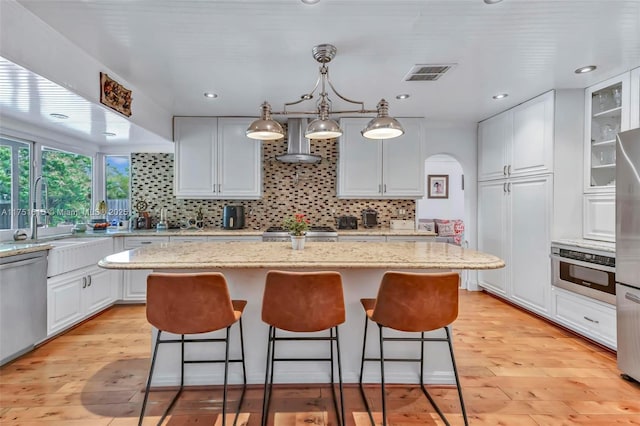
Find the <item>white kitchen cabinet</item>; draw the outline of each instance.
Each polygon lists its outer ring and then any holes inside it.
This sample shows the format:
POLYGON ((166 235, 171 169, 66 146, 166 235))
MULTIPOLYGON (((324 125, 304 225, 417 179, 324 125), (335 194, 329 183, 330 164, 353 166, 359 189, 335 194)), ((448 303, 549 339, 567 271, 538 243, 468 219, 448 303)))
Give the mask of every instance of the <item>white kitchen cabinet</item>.
POLYGON ((555 287, 552 290, 553 320, 589 338, 615 350, 617 348, 616 311, 615 306, 606 303, 555 287))
POLYGON ((640 128, 640 67, 633 69, 630 73, 630 119, 629 128, 632 129, 636 128, 640 128))
POLYGON ((478 213, 479 249, 504 259, 506 265, 504 269, 479 271, 479 285, 486 289, 530 310, 543 315, 549 315, 551 287, 549 253, 551 229, 553 194, 553 177, 549 174, 505 180, 480 182, 478 192, 479 204, 478 213))
MULTIPOLYGON (((508 258, 510 237, 508 239, 507 218, 508 213, 507 196, 507 182, 492 180, 478 183, 478 249, 496 256, 504 260, 508 266, 510 262, 508 258)), ((479 285, 499 295, 508 297, 507 280, 507 272, 506 268, 490 270, 482 270, 478 272, 478 279, 479 285)))
POLYGON ((221 199, 259 199, 262 195, 262 142, 247 138, 245 132, 252 120, 251 118, 180 117, 174 117, 175 165, 174 195, 178 198, 221 199))
POLYGON ((424 164, 423 151, 424 137, 423 118, 400 118, 399 120, 406 131, 402 136, 388 140, 372 140, 363 137, 360 132, 370 120, 369 118, 343 118, 340 122, 344 134, 339 140, 339 148, 337 190, 337 198, 379 199, 400 198, 420 198, 424 196, 424 164))
POLYGON ((114 303, 116 290, 113 275, 118 272, 102 269, 96 266, 92 266, 53 277, 48 279, 47 284, 47 323, 48 337, 72 326, 114 303))
POLYGON ((583 217, 583 237, 587 239, 591 239, 603 241, 615 242, 615 192, 609 192, 605 193, 588 193, 584 194, 583 217))
POLYGON ((509 160, 507 157, 507 147, 510 148, 513 131, 513 126, 512 111, 508 110, 479 123, 478 130, 478 180, 481 181, 503 178, 507 176, 507 164, 509 160))
POLYGON ((584 152, 585 160, 584 178, 585 192, 615 192, 615 156, 616 134, 629 128, 630 110, 630 72, 625 74, 609 79, 586 89, 585 116, 585 148, 584 152))
MULTIPOLYGON (((146 283, 147 277, 153 270, 125 270, 123 276, 123 301, 130 302, 146 302, 146 283)), ((124 250, 130 250, 148 245, 169 242, 169 236, 151 236, 147 237, 124 237, 124 250)))
POLYGON ((553 171, 555 91, 550 91, 480 123, 478 130, 478 173, 479 181, 549 173, 553 171))

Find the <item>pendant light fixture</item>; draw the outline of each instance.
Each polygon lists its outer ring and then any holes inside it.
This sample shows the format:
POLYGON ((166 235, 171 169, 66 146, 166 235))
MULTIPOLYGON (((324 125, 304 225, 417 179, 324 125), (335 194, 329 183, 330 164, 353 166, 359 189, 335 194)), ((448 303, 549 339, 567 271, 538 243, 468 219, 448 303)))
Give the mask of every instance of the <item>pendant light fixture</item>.
POLYGON ((388 115, 389 103, 382 98, 378 104, 376 110, 365 109, 364 103, 346 98, 337 91, 330 80, 327 64, 335 57, 337 51, 336 47, 330 44, 316 45, 312 50, 313 56, 321 65, 319 70, 320 74, 312 91, 301 96, 299 100, 285 103, 282 111, 272 113, 270 105, 265 101, 262 105, 261 118, 253 122, 246 131, 247 136, 254 139, 267 140, 281 139, 284 135, 281 124, 271 118, 271 115, 285 115, 289 114, 304 115, 315 115, 319 117, 309 123, 305 131, 305 137, 311 139, 329 139, 341 136, 343 132, 336 120, 329 118, 333 114, 368 114, 377 113, 377 117, 373 118, 361 132, 364 137, 371 139, 389 139, 402 135, 404 130, 399 122, 388 115), (359 109, 347 110, 331 110, 332 102, 327 92, 329 88, 342 100, 352 104, 359 105, 359 109), (287 110, 288 107, 313 99, 318 89, 320 89, 315 111, 295 111, 287 110))

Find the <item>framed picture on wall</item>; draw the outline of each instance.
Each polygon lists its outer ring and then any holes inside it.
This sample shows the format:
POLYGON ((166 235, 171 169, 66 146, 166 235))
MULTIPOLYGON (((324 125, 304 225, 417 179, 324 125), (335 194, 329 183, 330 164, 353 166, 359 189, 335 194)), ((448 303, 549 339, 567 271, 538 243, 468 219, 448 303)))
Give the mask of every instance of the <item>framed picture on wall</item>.
POLYGON ((449 177, 448 175, 428 175, 427 180, 428 194, 428 198, 441 199, 447 199, 449 187, 448 183, 449 177))

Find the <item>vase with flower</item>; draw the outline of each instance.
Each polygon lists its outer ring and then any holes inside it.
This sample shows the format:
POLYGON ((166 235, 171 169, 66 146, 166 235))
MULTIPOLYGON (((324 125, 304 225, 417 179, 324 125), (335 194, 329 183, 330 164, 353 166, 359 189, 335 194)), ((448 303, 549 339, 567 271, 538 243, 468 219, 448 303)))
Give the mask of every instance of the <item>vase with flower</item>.
POLYGON ((303 250, 305 241, 305 236, 306 232, 309 228, 310 221, 306 218, 304 214, 295 214, 294 216, 286 218, 283 223, 284 228, 287 229, 291 237, 292 249, 297 250, 303 250))

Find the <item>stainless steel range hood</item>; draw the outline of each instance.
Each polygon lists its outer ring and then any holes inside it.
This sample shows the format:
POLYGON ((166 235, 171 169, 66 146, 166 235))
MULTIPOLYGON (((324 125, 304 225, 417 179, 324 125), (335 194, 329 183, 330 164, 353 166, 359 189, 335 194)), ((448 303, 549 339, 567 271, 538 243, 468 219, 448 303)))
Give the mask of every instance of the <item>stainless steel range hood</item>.
POLYGON ((316 155, 312 155, 310 152, 310 141, 303 135, 307 126, 307 119, 301 118, 288 118, 287 143, 287 154, 276 156, 276 160, 287 163, 317 163, 321 161, 323 157, 316 155))

